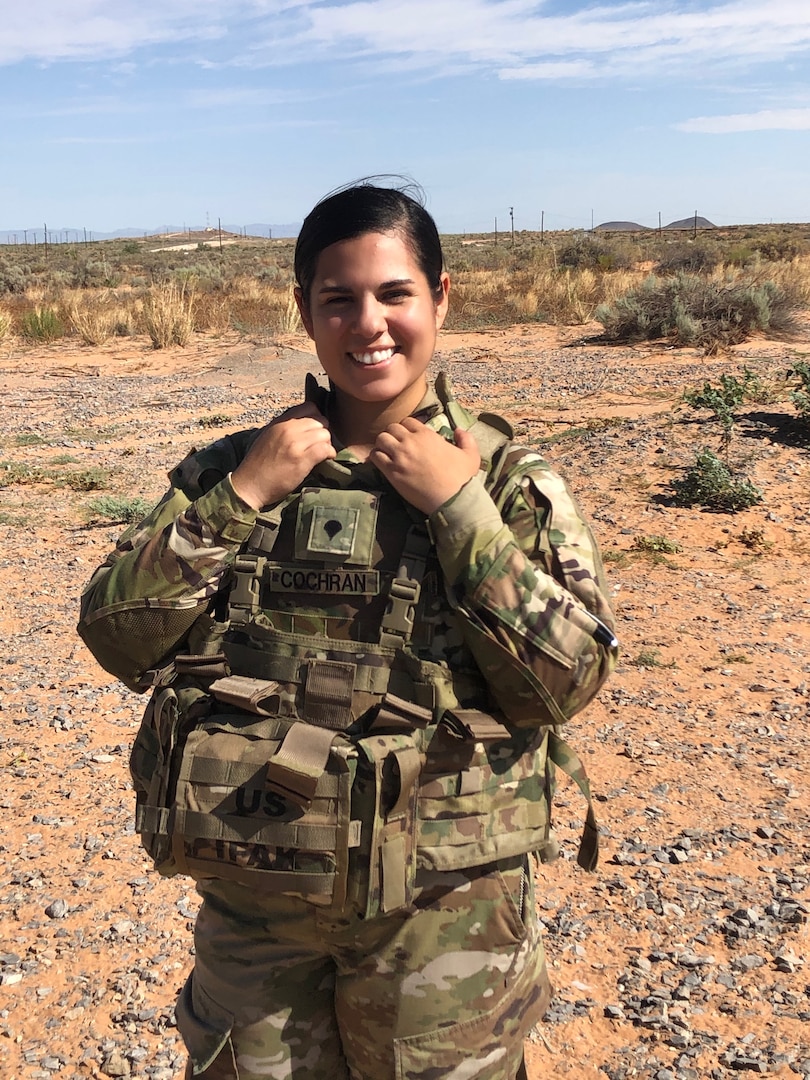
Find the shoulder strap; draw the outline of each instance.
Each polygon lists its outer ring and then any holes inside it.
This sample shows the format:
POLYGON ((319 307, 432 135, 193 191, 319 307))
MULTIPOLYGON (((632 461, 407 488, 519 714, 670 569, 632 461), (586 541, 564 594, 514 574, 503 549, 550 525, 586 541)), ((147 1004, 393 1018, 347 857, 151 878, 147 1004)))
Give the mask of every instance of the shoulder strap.
POLYGON ((491 487, 499 475, 505 453, 514 435, 513 429, 506 419, 494 413, 482 412, 475 417, 456 400, 447 373, 441 372, 436 379, 436 392, 442 404, 446 416, 453 430, 457 428, 469 431, 475 439, 482 459, 481 476, 486 486, 491 487))

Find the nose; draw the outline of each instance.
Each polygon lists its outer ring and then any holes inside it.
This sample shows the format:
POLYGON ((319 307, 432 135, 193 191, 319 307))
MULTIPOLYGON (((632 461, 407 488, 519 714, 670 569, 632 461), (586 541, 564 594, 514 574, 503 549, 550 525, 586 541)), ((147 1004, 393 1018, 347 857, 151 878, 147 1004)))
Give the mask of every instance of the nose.
POLYGON ((387 324, 385 313, 385 306, 373 295, 365 295, 358 299, 355 309, 354 329, 357 334, 370 340, 378 336, 385 331, 387 324))

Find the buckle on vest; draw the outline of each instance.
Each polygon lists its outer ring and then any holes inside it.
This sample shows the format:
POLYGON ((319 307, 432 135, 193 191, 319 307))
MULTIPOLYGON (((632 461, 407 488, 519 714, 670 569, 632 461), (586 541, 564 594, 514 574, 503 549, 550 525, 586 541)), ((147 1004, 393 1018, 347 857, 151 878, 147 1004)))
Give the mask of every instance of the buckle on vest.
POLYGON ((421 593, 421 584, 413 579, 397 578, 392 582, 386 613, 383 618, 380 642, 383 646, 397 648, 409 641, 413 630, 415 608, 421 593))

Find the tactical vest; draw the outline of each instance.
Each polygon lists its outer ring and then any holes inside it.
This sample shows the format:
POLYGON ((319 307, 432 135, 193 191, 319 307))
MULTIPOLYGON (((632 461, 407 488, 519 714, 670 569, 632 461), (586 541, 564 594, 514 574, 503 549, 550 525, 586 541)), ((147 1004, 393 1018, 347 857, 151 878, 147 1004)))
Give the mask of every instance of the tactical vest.
MULTIPOLYGON (((574 775, 578 765, 552 728, 512 730, 494 713, 491 698, 444 593, 440 567, 424 519, 368 464, 349 467, 333 461, 321 464, 303 488, 257 519, 251 536, 234 560, 224 619, 204 617, 192 633, 188 654, 176 656, 168 685, 156 688, 130 760, 138 797, 137 828, 161 873, 232 879, 264 892, 293 894, 338 910, 346 903, 354 866, 369 867, 365 914, 398 909, 411 901, 417 868, 455 870, 534 850, 547 859, 556 853, 549 823, 555 761, 574 775)), ((449 398, 443 403, 452 423, 470 427, 480 445, 485 482, 492 483, 511 432, 488 419, 475 422, 449 398)), ((579 861, 595 865, 595 827, 589 810, 590 844, 579 861)))

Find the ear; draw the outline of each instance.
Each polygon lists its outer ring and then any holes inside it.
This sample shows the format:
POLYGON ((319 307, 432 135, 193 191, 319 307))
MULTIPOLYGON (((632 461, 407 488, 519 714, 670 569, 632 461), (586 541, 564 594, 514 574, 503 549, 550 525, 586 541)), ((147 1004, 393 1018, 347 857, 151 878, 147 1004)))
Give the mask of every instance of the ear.
POLYGON ((450 279, 448 273, 442 272, 440 279, 441 295, 435 306, 436 316, 436 329, 439 330, 442 326, 448 313, 449 301, 450 279))
POLYGON ((296 286, 294 290, 294 296, 302 322, 308 336, 314 340, 313 325, 310 309, 303 295, 301 288, 296 286))

